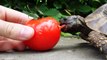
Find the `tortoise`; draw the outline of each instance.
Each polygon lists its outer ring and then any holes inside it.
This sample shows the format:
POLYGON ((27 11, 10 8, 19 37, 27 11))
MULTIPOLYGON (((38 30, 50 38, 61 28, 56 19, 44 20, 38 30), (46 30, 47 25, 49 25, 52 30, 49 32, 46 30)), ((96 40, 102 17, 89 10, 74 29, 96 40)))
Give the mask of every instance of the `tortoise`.
POLYGON ((103 5, 97 9, 95 11, 84 18, 84 17, 77 15, 68 16, 64 18, 63 17, 60 21, 61 25, 66 25, 61 29, 63 32, 67 32, 71 33, 74 32, 72 33, 80 32, 80 37, 85 40, 87 41, 94 46, 98 48, 100 49, 98 50, 100 50, 105 54, 107 55, 107 4, 105 4, 103 5))

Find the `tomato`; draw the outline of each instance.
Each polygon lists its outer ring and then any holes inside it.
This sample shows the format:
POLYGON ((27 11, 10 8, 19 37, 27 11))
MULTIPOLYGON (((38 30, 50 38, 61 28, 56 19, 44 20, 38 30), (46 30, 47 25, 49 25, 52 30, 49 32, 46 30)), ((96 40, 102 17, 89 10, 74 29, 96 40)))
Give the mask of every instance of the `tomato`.
POLYGON ((49 50, 53 48, 57 43, 58 42, 60 37, 60 34, 61 30, 60 32, 61 26, 60 28, 59 22, 57 22, 54 18, 50 17, 44 17, 46 18, 41 18, 36 20, 34 19, 29 21, 29 23, 28 21, 26 25, 32 27, 34 30, 34 35, 31 39, 24 41, 24 44, 30 48, 31 49, 41 51, 49 50))

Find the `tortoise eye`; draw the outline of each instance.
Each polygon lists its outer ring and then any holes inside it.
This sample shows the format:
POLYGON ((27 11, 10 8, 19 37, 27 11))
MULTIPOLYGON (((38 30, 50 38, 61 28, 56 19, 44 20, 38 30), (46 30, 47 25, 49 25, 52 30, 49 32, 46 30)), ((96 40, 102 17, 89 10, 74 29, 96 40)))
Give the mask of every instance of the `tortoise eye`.
POLYGON ((62 19, 65 21, 68 19, 64 18, 62 19))
POLYGON ((64 18, 61 18, 60 22, 61 21, 66 21, 68 19, 64 18))

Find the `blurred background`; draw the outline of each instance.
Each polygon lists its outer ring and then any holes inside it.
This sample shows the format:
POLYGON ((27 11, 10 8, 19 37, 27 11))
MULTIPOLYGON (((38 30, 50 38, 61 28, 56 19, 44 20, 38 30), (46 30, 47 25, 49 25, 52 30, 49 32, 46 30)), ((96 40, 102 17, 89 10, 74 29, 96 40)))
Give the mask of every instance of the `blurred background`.
POLYGON ((72 15, 80 15, 85 17, 86 16, 95 10, 95 9, 104 4, 107 3, 107 0, 1 0, 0 2, 0 6, 1 5, 17 10, 18 10, 25 13, 30 15, 34 17, 35 18, 46 16, 50 16, 54 17, 58 20, 62 17, 72 15))

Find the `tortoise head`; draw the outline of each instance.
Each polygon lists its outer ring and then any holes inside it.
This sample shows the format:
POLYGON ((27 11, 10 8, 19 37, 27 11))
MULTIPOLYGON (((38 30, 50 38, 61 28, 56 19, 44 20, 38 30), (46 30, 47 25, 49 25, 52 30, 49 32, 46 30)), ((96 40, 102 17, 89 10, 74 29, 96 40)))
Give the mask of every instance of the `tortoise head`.
POLYGON ((74 16, 69 16, 61 19, 60 21, 60 25, 65 25, 63 29, 62 27, 62 31, 65 32, 72 32, 70 31, 74 32, 77 32, 78 28, 79 27, 80 27, 82 23, 80 22, 83 22, 84 18, 80 16, 76 15, 72 15, 74 16))

